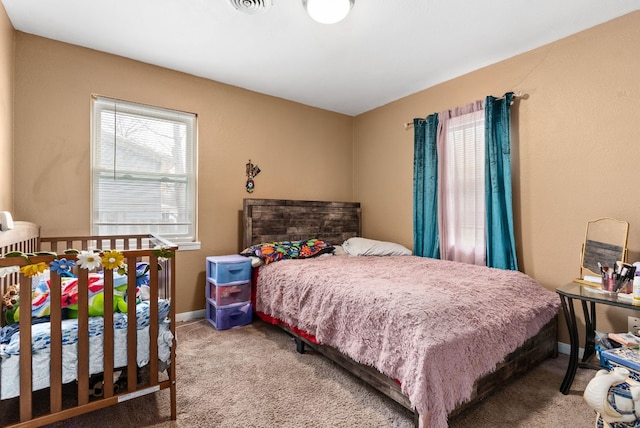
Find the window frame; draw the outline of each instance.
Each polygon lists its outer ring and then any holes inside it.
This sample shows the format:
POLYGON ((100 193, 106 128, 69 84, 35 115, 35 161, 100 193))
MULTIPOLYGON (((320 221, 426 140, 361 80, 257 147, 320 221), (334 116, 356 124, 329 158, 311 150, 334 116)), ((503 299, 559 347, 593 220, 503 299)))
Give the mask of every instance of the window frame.
POLYGON ((446 195, 439 190, 442 197, 452 201, 445 204, 446 208, 443 213, 448 217, 447 226, 439 232, 447 234, 447 254, 455 254, 456 261, 462 259, 468 262, 473 258, 475 264, 486 264, 486 212, 484 188, 485 174, 485 111, 482 109, 458 115, 449 119, 446 123, 444 132, 445 138, 444 147, 446 160, 443 164, 442 174, 447 175, 446 181, 449 189, 446 195), (460 151, 464 153, 459 157, 460 151), (461 160, 465 165, 460 165, 461 160))
MULTIPOLYGON (((120 223, 116 222, 110 223, 100 219, 100 183, 106 173, 131 181, 135 179, 141 182, 156 183, 161 186, 168 182, 183 182, 185 187, 182 203, 173 208, 182 212, 178 223, 186 227, 186 232, 173 233, 156 229, 173 225, 147 217, 147 222, 138 223, 143 227, 147 225, 150 233, 155 233, 179 245, 181 249, 198 249, 200 244, 197 240, 197 114, 96 95, 92 95, 91 104, 91 135, 90 162, 91 176, 90 219, 92 234, 100 235, 100 229, 111 224, 117 232, 108 235, 136 234, 139 232, 123 231, 126 226, 135 227, 135 222, 120 223), (185 126, 184 155, 185 172, 136 171, 133 178, 130 172, 118 171, 117 156, 113 158, 114 168, 106 168, 100 164, 104 138, 103 133, 108 132, 112 135, 114 146, 128 147, 124 137, 117 135, 117 123, 118 113, 129 116, 134 115, 149 119, 164 121, 168 123, 177 123, 185 126), (101 120, 105 111, 114 116, 114 127, 109 131, 103 130, 101 120)), ((161 220, 164 212, 160 210, 157 214, 161 220)), ((152 152, 155 147, 147 147, 152 152)), ((167 190, 155 190, 162 192, 167 190)))

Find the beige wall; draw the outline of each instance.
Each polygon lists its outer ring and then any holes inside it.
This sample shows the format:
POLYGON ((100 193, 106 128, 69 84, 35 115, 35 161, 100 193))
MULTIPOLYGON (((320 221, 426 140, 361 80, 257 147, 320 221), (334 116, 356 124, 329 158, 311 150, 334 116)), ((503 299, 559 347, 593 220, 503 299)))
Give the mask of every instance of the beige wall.
MULTIPOLYGON (((240 230, 239 217, 244 190, 244 165, 250 157, 263 170, 256 180, 256 197, 362 201, 365 236, 393 240, 412 247, 412 130, 405 130, 403 124, 417 117, 511 90, 526 95, 514 105, 515 140, 513 151, 514 197, 520 268, 552 290, 575 277, 586 221, 604 215, 630 221, 630 261, 640 260, 640 210, 634 196, 639 148, 634 125, 640 117, 640 59, 636 52, 640 42, 640 13, 638 12, 442 84, 353 118, 309 107, 114 56, 16 32, 15 113, 15 217, 41 223, 45 235, 89 233, 89 110, 91 93, 198 113, 199 121, 199 234, 203 250, 178 254, 180 296, 177 306, 179 312, 203 309, 204 256, 238 251, 240 230)), ((606 309, 598 314, 601 330, 625 329, 627 312, 606 309)), ((0 55, 13 44, 6 30, 0 37, 0 55)), ((11 66, 0 71, 0 79, 11 81, 11 66)), ((0 133, 0 150, 10 150, 3 137, 0 133)), ((0 201, 12 192, 0 187, 0 201)), ((569 342, 563 327, 559 340, 569 342)), ((11 115, 0 112, 0 121, 11 115)))
POLYGON ((3 7, 0 3, 0 211, 13 211, 13 81, 14 59, 14 31, 3 7))
POLYGON ((250 159, 263 170, 255 180, 256 189, 252 196, 259 198, 290 198, 352 201, 352 157, 353 121, 351 117, 329 112, 111 55, 17 32, 15 95, 15 152, 17 168, 15 172, 15 218, 40 223, 43 235, 90 234, 90 96, 94 94, 197 113, 199 149, 198 199, 199 237, 202 243, 202 251, 181 251, 178 256, 178 313, 204 309, 204 261, 206 256, 232 253, 240 251, 240 215, 243 198, 249 196, 245 189, 245 163, 250 159))
MULTIPOLYGON (((407 245, 412 246, 412 180, 413 130, 405 131, 403 124, 413 119, 492 95, 499 96, 508 91, 521 92, 525 97, 513 105, 515 142, 513 151, 514 199, 520 268, 551 290, 569 281, 578 274, 579 254, 587 220, 605 215, 630 221, 630 261, 640 260, 640 191, 638 178, 640 171, 640 140, 637 128, 640 120, 640 12, 636 12, 573 36, 436 86, 361 115, 355 118, 354 178, 355 198, 363 203, 364 233, 374 238, 393 238, 407 245)), ((597 328, 625 331, 628 312, 615 309, 600 311, 597 328)), ((569 342, 564 327, 560 341, 569 342)))

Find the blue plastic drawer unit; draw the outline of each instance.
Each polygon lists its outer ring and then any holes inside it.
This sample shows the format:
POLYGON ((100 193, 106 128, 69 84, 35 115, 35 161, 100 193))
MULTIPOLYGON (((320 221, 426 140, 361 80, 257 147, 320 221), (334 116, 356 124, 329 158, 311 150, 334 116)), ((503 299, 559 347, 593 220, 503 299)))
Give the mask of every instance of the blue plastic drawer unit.
POLYGON ((217 307, 213 302, 207 301, 207 318, 212 325, 218 330, 224 330, 246 325, 252 323, 252 306, 250 302, 240 303, 221 307, 217 307))
POLYGON ((225 256, 211 256, 206 258, 206 284, 205 288, 206 310, 206 319, 218 330, 224 330, 249 324, 252 322, 251 288, 251 262, 249 258, 239 255, 227 255, 225 256))
POLYGON ((248 282, 251 278, 251 262, 249 258, 239 255, 229 255, 225 256, 213 256, 207 257, 207 279, 209 279, 218 285, 236 282, 248 282))

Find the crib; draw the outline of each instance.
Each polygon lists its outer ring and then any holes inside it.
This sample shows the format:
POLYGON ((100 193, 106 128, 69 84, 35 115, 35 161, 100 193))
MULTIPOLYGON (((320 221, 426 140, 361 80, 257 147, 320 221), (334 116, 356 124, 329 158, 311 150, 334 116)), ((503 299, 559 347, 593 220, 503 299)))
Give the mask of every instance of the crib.
POLYGON ((59 421, 169 388, 171 419, 176 420, 175 311, 175 253, 178 247, 159 236, 151 235, 73 237, 54 238, 40 237, 40 227, 32 223, 16 221, 12 230, 0 231, 0 291, 3 297, 0 379, 0 426, 35 427, 59 421), (23 290, 31 290, 30 296, 23 290))

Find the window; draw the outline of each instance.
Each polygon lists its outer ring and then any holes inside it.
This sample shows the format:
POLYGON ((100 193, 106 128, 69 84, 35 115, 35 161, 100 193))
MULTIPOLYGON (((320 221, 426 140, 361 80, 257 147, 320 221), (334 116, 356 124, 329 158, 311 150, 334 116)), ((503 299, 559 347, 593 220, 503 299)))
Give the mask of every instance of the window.
POLYGON ((446 234, 443 241, 447 243, 447 253, 449 259, 475 264, 485 265, 486 228, 485 223, 485 120, 484 109, 449 118, 446 123, 443 159, 445 160, 441 178, 446 190, 443 194, 444 201, 445 229, 440 232, 446 234))
POLYGON ((510 108, 514 94, 510 92, 499 98, 491 96, 450 110, 432 114, 423 119, 414 119, 414 254, 421 256, 439 258, 511 270, 517 270, 513 216, 511 182, 511 117, 510 108))
POLYGON ((103 235, 137 234, 156 233, 181 244, 195 241, 196 185, 196 118, 194 114, 175 111, 101 97, 94 97, 92 108, 92 229, 94 234, 103 235))

